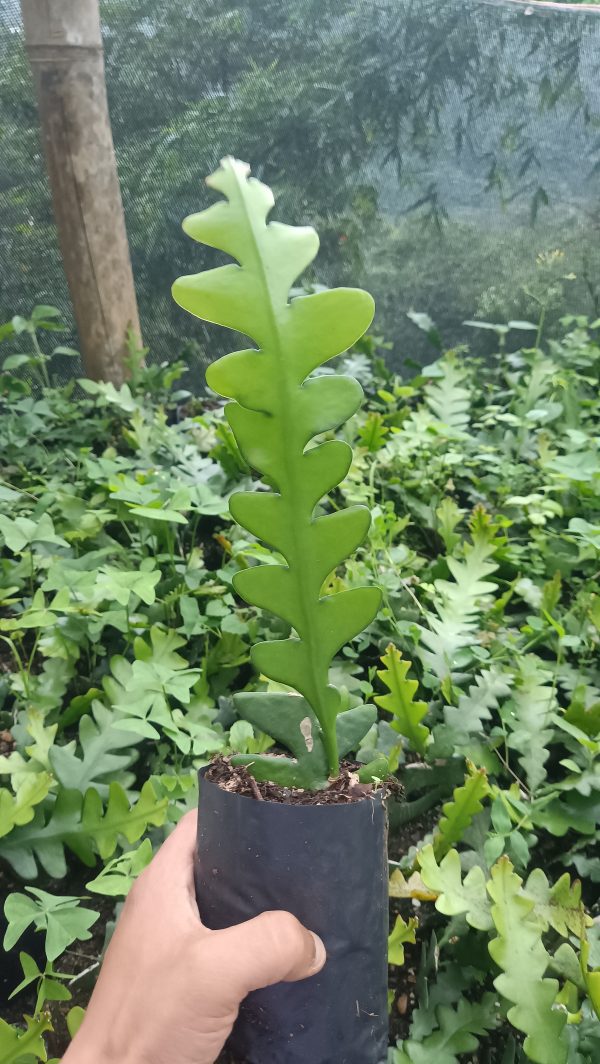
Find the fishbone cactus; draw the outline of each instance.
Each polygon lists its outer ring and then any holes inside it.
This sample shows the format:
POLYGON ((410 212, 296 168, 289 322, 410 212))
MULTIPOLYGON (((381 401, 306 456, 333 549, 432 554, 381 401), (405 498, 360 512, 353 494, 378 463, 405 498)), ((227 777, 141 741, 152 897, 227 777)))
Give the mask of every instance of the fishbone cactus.
POLYGON ((368 292, 343 287, 289 300, 290 288, 317 254, 319 240, 312 227, 293 227, 267 219, 275 201, 270 189, 249 175, 248 165, 227 157, 206 183, 226 198, 185 220, 182 227, 193 239, 230 254, 237 262, 177 280, 172 288, 175 302, 198 317, 251 336, 257 348, 229 353, 210 366, 206 378, 212 389, 230 400, 225 413, 244 458, 273 489, 268 492, 239 492, 230 497, 230 511, 236 522, 280 553, 283 563, 254 566, 235 575, 234 588, 244 600, 277 615, 291 626, 292 637, 259 643, 252 650, 253 663, 263 675, 294 688, 303 698, 261 694, 239 696, 240 713, 289 748, 296 758, 248 757, 256 777, 316 787, 339 772, 339 757, 355 748, 376 715, 371 706, 345 711, 340 692, 329 683, 329 667, 338 650, 374 619, 380 602, 380 590, 366 586, 323 596, 323 583, 336 566, 364 540, 371 515, 362 505, 316 517, 317 504, 346 476, 352 457, 351 447, 339 440, 313 443, 315 436, 341 426, 359 407, 363 393, 357 380, 339 375, 310 376, 313 370, 354 344, 372 321, 374 303, 368 292))

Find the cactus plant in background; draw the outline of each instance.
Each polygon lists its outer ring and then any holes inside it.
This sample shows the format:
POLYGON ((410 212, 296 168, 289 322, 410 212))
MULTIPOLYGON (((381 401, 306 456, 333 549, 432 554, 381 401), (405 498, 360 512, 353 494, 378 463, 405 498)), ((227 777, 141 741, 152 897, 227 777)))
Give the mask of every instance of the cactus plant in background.
POLYGON ((274 693, 247 693, 236 698, 240 714, 288 748, 293 757, 256 756, 236 759, 247 762, 256 778, 317 789, 339 773, 340 757, 355 749, 377 716, 373 706, 345 708, 341 693, 328 682, 329 667, 336 652, 375 618, 381 595, 376 587, 361 587, 323 596, 323 584, 334 568, 365 539, 371 518, 366 507, 358 505, 334 513, 316 514, 319 503, 345 476, 351 463, 352 449, 341 440, 313 441, 322 433, 338 428, 360 405, 363 390, 355 379, 339 375, 310 376, 316 368, 347 349, 364 333, 373 318, 374 303, 368 292, 343 287, 289 300, 290 289, 316 255, 319 241, 313 228, 289 226, 267 219, 275 201, 270 189, 252 177, 246 164, 228 157, 206 183, 226 197, 205 210, 186 219, 183 229, 196 240, 231 255, 237 262, 175 281, 172 289, 176 302, 198 317, 250 336, 258 347, 228 354, 208 368, 208 386, 230 400, 225 412, 245 460, 260 473, 271 490, 234 493, 229 504, 234 520, 277 551, 282 561, 250 567, 236 574, 234 588, 248 603, 269 610, 291 626, 292 637, 259 643, 252 650, 253 663, 262 674, 297 691, 300 699, 274 693))

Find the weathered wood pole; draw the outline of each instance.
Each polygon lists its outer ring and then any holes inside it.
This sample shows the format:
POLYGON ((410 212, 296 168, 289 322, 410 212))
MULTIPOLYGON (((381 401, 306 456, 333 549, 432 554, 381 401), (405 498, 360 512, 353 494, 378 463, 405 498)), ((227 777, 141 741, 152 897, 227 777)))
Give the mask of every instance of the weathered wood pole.
POLYGON ((42 134, 60 246, 75 315, 85 371, 90 378, 121 383, 124 377, 125 334, 130 325, 140 339, 140 325, 107 102, 98 0, 21 0, 26 46, 36 85, 42 134))

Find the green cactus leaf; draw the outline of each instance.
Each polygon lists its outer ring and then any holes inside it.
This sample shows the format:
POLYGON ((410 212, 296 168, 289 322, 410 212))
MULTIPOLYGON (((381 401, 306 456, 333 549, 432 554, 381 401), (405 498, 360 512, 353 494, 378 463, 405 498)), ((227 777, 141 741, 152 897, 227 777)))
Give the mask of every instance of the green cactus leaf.
POLYGON ((514 873, 510 860, 504 857, 493 867, 487 889, 493 903, 491 913, 498 935, 489 944, 490 956, 503 971, 494 981, 495 988, 513 1004, 508 1013, 508 1019, 516 1028, 525 1033, 524 1049, 529 1059, 537 1064, 565 1064, 568 1054, 565 1026, 567 1021, 567 1013, 553 1008, 559 988, 558 980, 543 977, 551 961, 542 940, 544 925, 536 913, 534 900, 524 896, 521 890, 522 880, 514 873))
POLYGON ((348 710, 338 716, 336 724, 338 747, 340 757, 344 757, 350 753, 356 751, 369 730, 377 719, 377 711, 373 705, 361 705, 348 710))
MULTIPOLYGON (((206 183, 226 198, 184 221, 184 230, 194 239, 229 254, 236 262, 177 280, 172 288, 175 302, 198 317, 252 337, 257 349, 238 350, 219 359, 207 371, 208 386, 231 401, 226 408, 226 416, 242 456, 272 488, 271 493, 237 493, 230 499, 233 519, 280 553, 284 564, 254 566, 235 575, 235 591, 248 602, 275 614, 292 627, 290 639, 260 643, 252 649, 253 663, 262 674, 293 688, 308 702, 322 746, 314 739, 313 750, 302 755, 314 759, 313 778, 321 777, 320 750, 324 749, 328 774, 339 773, 337 718, 344 708, 340 693, 328 683, 332 657, 374 619, 381 599, 378 588, 355 588, 331 595, 321 595, 325 579, 366 537, 371 516, 360 505, 338 513, 315 517, 315 505, 346 476, 351 460, 351 448, 339 439, 313 443, 320 434, 340 427, 359 407, 363 391, 356 380, 336 375, 307 378, 318 366, 349 348, 371 324, 374 306, 371 296, 361 290, 337 289, 289 300, 290 289, 318 252, 318 237, 312 228, 296 228, 267 220, 274 203, 271 190, 249 175, 248 165, 227 157, 206 183)), ((279 780, 287 770, 297 778, 300 762, 296 752, 296 762, 283 758, 253 758, 251 770, 263 779, 271 763, 279 780)), ((289 728, 270 724, 266 731, 287 746, 297 723, 294 713, 289 728)), ((279 707, 284 714, 291 708, 287 700, 279 707)))
POLYGON ((93 868, 96 851, 105 861, 113 856, 121 835, 131 844, 138 841, 149 826, 161 826, 166 819, 168 799, 158 797, 150 780, 143 785, 137 801, 130 802, 124 789, 116 781, 110 784, 106 807, 96 789, 90 787, 84 796, 77 790, 62 788, 52 806, 38 805, 33 820, 15 828, 10 835, 0 841, 0 856, 10 863, 18 876, 29 880, 37 877, 37 862, 51 878, 62 879, 67 871, 65 848, 73 852, 83 864, 93 868))
MULTIPOLYGON (((328 775, 326 754, 321 730, 309 703, 300 696, 282 693, 243 692, 234 697, 236 708, 243 718, 287 748, 295 759, 260 755, 234 755, 232 763, 246 765, 258 779, 269 779, 287 786, 305 787, 314 790, 326 787, 328 775)), ((339 715, 336 722, 338 751, 340 758, 356 749, 376 719, 376 709, 372 706, 357 706, 339 715)))
POLYGON ((459 1055, 464 1059, 463 1054, 472 1054, 479 1046, 479 1037, 484 1035, 495 1026, 496 1018, 494 1007, 493 995, 485 994, 481 1002, 470 1002, 465 999, 459 1001, 456 1007, 441 1004, 436 1008, 435 1012, 438 1028, 419 1041, 410 1038, 398 1044, 398 1048, 390 1051, 390 1064, 458 1064, 459 1055))
POLYGON ((482 809, 482 800, 489 796, 490 790, 485 769, 476 769, 472 763, 467 762, 468 771, 463 785, 455 789, 451 800, 443 805, 443 815, 440 820, 433 841, 434 851, 437 859, 443 856, 458 842, 463 838, 473 819, 482 809))
POLYGON ((4 1064, 16 1064, 24 1060, 39 1060, 44 1061, 48 1059, 43 1037, 44 1033, 52 1031, 53 1029, 49 1016, 45 1013, 36 1018, 25 1016, 26 1029, 24 1030, 15 1027, 0 1019, 0 1061, 4 1064))
POLYGON ((406 738, 414 751, 423 754, 429 739, 429 729, 421 723, 428 710, 426 703, 421 701, 415 701, 415 695, 418 688, 417 681, 408 679, 407 674, 411 666, 411 662, 403 659, 401 653, 393 644, 389 644, 381 660, 385 668, 377 673, 391 694, 375 697, 376 703, 395 717, 390 726, 406 738))
POLYGON ((592 924, 591 918, 586 914, 581 895, 581 883, 576 880, 572 883, 568 873, 564 873, 554 885, 550 884, 544 871, 539 868, 534 868, 523 887, 523 892, 534 901, 536 914, 545 925, 544 929, 551 927, 564 938, 568 938, 569 932, 581 939, 585 938, 586 928, 592 924))

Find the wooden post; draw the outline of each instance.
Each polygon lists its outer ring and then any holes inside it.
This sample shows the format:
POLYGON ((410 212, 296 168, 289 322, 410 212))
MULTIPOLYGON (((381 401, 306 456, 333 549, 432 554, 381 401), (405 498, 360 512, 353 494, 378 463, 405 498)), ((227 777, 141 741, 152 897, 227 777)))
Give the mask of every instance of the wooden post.
POLYGON ((43 141, 62 256, 73 305, 85 371, 91 378, 121 384, 124 375, 125 333, 130 325, 141 342, 140 327, 106 94, 103 53, 98 0, 21 0, 26 46, 36 85, 43 141))

